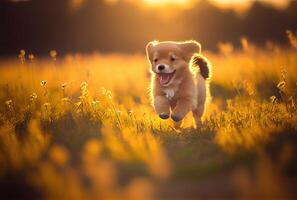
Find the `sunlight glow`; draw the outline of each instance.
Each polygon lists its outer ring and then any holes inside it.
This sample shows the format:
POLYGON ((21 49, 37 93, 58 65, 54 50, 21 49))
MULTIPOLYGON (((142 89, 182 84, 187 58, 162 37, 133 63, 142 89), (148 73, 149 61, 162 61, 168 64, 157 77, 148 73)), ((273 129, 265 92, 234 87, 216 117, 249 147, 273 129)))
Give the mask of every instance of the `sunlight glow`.
MULTIPOLYGON (((250 7, 256 0, 209 0, 211 3, 221 8, 226 9, 230 8, 236 11, 245 11, 250 8, 250 7)), ((189 7, 202 0, 141 0, 143 3, 149 6, 160 7, 162 6, 173 5, 181 7, 189 7)), ((271 5, 277 8, 282 9, 287 7, 291 0, 258 0, 260 2, 271 5)))
POLYGON ((183 6, 181 7, 185 6, 188 6, 194 1, 192 0, 142 0, 148 5, 153 6, 157 6, 172 5, 183 6))
MULTIPOLYGON (((243 13, 248 10, 255 1, 259 1, 259 2, 267 4, 279 9, 283 9, 287 7, 292 0, 206 0, 218 7, 224 9, 230 9, 234 10, 239 13, 243 13)), ((182 8, 190 8, 196 4, 202 0, 104 0, 105 3, 111 5, 115 4, 122 1, 123 2, 131 3, 141 5, 147 7, 155 8, 157 7, 161 8, 165 6, 172 6, 182 8)), ((71 10, 78 10, 81 6, 86 0, 69 0, 69 5, 71 10)), ((12 2, 18 2, 29 1, 31 0, 8 0, 12 2)))
MULTIPOLYGON (((210 2, 217 6, 221 8, 231 8, 237 11, 244 11, 250 8, 250 6, 257 0, 210 0, 210 2)), ((276 8, 282 9, 287 7, 290 2, 290 0, 258 0, 259 2, 271 5, 275 7, 276 8)))

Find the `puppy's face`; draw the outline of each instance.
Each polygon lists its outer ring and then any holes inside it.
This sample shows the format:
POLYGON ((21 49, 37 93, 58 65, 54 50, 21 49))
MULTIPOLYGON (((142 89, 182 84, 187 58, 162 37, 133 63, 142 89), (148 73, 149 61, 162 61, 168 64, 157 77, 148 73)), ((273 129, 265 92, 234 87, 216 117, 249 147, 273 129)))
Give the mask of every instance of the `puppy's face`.
POLYGON ((170 85, 187 67, 188 69, 188 64, 190 60, 194 53, 200 53, 201 48, 199 43, 193 41, 189 41, 180 43, 174 42, 154 42, 149 43, 146 48, 148 58, 151 64, 151 71, 156 74, 159 81, 160 85, 165 86, 170 85))

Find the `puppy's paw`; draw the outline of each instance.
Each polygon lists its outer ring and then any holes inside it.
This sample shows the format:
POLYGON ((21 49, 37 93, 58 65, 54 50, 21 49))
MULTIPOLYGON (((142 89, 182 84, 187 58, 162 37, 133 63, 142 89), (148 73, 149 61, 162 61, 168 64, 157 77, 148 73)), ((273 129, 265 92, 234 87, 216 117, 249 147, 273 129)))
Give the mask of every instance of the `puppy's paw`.
POLYGON ((178 122, 182 120, 182 118, 174 115, 171 115, 172 120, 176 122, 178 122))
POLYGON ((168 119, 169 118, 169 114, 163 113, 159 114, 159 117, 162 119, 168 119))

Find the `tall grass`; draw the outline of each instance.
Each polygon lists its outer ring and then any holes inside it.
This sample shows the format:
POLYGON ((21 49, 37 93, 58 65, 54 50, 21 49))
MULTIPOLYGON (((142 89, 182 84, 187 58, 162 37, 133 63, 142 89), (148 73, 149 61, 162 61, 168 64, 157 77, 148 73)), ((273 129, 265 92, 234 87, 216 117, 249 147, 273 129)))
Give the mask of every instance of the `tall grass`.
POLYGON ((56 51, 51 51, 49 58, 39 58, 22 50, 18 59, 1 60, 0 75, 0 176, 3 195, 52 199, 153 199, 206 196, 211 197, 231 196, 236 197, 262 196, 269 197, 291 197, 297 194, 293 189, 284 185, 292 186, 296 169, 296 133, 297 125, 296 100, 297 82, 296 71, 297 55, 295 49, 283 49, 271 43, 266 49, 257 47, 242 38, 243 50, 236 50, 228 44, 220 44, 221 53, 205 53, 213 65, 213 79, 211 85, 213 99, 204 118, 204 127, 199 130, 192 128, 192 118, 187 116, 181 133, 174 130, 172 122, 160 120, 151 107, 149 97, 149 77, 147 59, 142 55, 68 55, 60 58, 56 51), (209 186, 204 190, 198 190, 207 179, 209 186), (219 186, 222 190, 212 194, 212 188, 219 186), (231 185, 221 183, 226 179, 231 185), (28 191, 21 190, 25 185, 28 191), (191 185, 187 191, 187 184, 191 185), (257 184, 257 189, 252 188, 257 184))

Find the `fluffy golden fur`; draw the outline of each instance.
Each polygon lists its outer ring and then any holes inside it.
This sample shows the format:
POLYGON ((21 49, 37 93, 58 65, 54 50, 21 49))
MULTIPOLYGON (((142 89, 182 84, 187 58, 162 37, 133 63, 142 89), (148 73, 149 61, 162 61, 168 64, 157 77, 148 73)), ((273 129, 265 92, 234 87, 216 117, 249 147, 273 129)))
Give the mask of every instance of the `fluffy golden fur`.
POLYGON ((169 41, 161 42, 154 41, 149 43, 146 47, 147 56, 151 66, 152 79, 151 82, 151 89, 154 108, 157 114, 163 119, 171 118, 179 124, 188 112, 192 111, 197 127, 201 127, 202 123, 201 119, 204 113, 208 95, 208 84, 210 77, 210 65, 206 58, 201 55, 201 46, 197 41, 174 42, 169 41))

